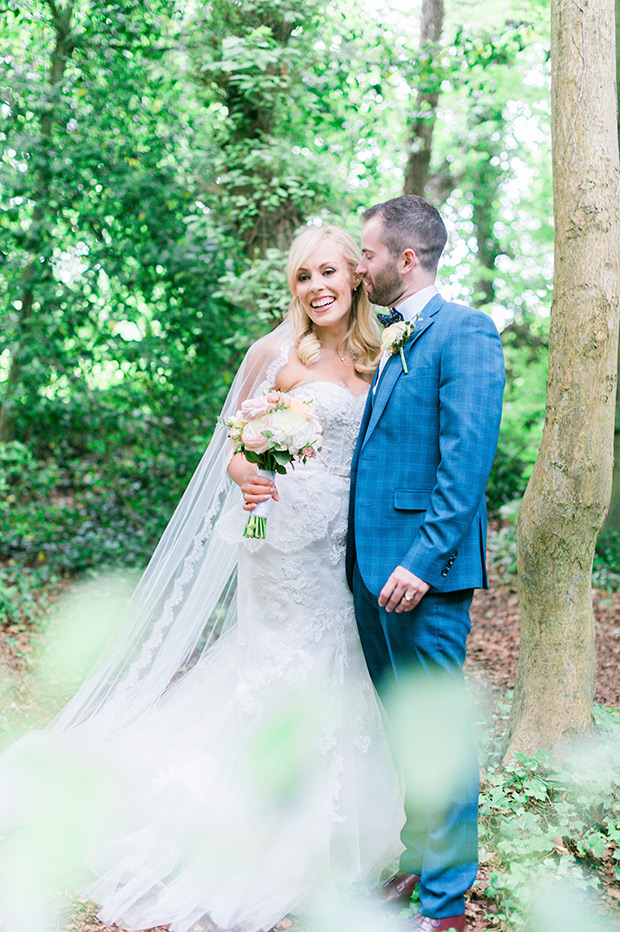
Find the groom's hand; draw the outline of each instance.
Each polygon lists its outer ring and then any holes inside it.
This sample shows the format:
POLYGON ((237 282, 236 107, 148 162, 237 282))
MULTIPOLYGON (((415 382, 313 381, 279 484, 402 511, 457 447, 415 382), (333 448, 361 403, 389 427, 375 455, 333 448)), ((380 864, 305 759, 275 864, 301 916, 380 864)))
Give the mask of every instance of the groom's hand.
POLYGON ((387 612, 395 611, 399 613, 410 611, 415 608, 429 589, 430 585, 403 567, 398 565, 388 579, 379 596, 379 605, 386 608, 387 612))

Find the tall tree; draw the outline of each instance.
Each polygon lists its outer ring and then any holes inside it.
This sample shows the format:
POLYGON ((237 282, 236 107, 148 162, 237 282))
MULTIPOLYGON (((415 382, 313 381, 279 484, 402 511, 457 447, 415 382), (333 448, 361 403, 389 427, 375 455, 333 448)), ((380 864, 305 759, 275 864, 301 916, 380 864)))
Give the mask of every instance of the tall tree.
POLYGON ((472 220, 476 235, 476 276, 473 299, 475 306, 491 307, 495 298, 494 280, 496 273, 495 262, 503 250, 495 233, 495 223, 499 213, 500 181, 504 173, 500 158, 503 142, 504 123, 501 103, 491 104, 487 102, 474 110, 472 117, 474 127, 472 131, 477 155, 472 166, 472 220))
POLYGON ((441 85, 441 79, 433 65, 441 37, 444 19, 444 0, 423 0, 421 9, 420 32, 420 50, 418 62, 422 69, 417 87, 415 109, 410 118, 409 131, 409 145, 403 193, 423 196, 427 185, 432 148, 432 138, 441 85))
POLYGON ((617 196, 620 174, 615 95, 601 94, 601 88, 614 87, 614 0, 578 5, 569 0, 551 0, 552 99, 552 144, 554 184, 555 262, 546 417, 541 448, 521 508, 518 527, 518 559, 522 614, 522 635, 516 687, 509 728, 508 754, 554 747, 564 736, 590 728, 594 673, 594 643, 591 584, 594 547, 610 501, 617 366, 620 274, 620 207, 617 196))
POLYGON ((321 166, 311 165, 292 150, 290 125, 304 113, 294 105, 303 72, 310 67, 314 57, 315 35, 312 28, 320 0, 241 0, 237 3, 217 0, 199 11, 194 25, 195 33, 192 55, 195 78, 218 104, 225 119, 217 123, 218 150, 213 163, 209 194, 219 202, 219 214, 242 241, 249 255, 260 257, 271 247, 286 249, 295 230, 304 221, 309 201, 320 197, 321 166))

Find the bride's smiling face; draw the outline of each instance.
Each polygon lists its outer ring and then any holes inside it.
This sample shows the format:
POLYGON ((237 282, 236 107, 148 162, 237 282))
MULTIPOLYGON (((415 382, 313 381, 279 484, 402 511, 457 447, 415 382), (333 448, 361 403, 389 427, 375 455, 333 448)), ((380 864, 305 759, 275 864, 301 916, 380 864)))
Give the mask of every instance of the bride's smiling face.
POLYGON ((341 249, 327 236, 297 270, 295 290, 305 312, 315 325, 323 328, 335 326, 348 319, 350 314, 353 288, 359 283, 359 277, 355 277, 341 249))

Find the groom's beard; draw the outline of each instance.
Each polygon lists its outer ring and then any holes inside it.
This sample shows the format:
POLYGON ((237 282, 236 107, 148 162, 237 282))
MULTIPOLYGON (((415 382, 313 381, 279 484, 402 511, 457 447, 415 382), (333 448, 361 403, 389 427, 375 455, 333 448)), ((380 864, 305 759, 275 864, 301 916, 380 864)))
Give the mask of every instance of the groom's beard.
POLYGON ((395 303, 404 290, 404 285, 403 280, 396 268, 396 262, 386 264, 381 270, 375 272, 372 279, 366 277, 367 293, 369 300, 374 304, 383 307, 390 307, 395 303))

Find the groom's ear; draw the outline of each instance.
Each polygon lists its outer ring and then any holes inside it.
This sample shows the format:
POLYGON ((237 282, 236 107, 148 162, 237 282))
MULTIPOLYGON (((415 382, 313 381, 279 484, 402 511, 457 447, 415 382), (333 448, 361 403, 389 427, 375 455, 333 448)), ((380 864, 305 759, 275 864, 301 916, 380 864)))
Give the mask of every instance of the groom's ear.
POLYGON ((419 262, 416 252, 411 248, 406 248, 401 255, 401 259, 403 272, 411 271, 419 262))

